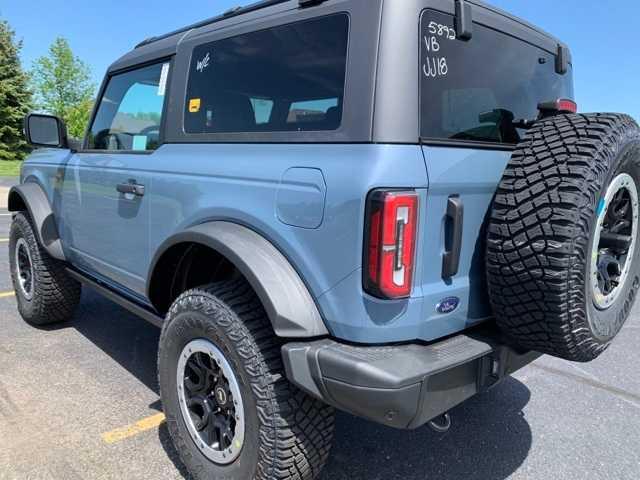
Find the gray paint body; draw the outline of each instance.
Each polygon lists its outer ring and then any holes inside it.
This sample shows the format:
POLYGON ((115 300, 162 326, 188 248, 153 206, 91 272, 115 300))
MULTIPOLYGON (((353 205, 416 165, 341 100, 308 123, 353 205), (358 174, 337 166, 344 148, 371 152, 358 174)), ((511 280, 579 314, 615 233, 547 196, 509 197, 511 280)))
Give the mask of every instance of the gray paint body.
MULTIPOLYGON (((64 257, 76 268, 141 304, 150 304, 148 285, 153 266, 166 247, 190 238, 225 253, 250 280, 263 302, 278 334, 289 337, 311 337, 328 334, 355 343, 381 343, 435 339, 461 331, 489 317, 482 260, 484 220, 510 152, 472 149, 459 144, 420 146, 419 141, 419 12, 428 7, 453 13, 453 0, 330 0, 318 6, 300 10, 297 1, 283 3, 169 37, 134 50, 111 66, 108 76, 140 64, 173 58, 161 147, 153 153, 37 150, 23 166, 23 182, 39 184, 48 200, 61 240, 64 257), (351 17, 343 127, 334 132, 308 132, 186 135, 182 129, 187 71, 192 49, 199 44, 279 24, 337 12, 347 12, 351 17), (366 196, 374 188, 414 188, 420 196, 418 243, 412 298, 387 302, 370 296, 362 290, 364 211, 366 196), (464 232, 459 273, 446 281, 441 278, 445 212, 449 195, 458 195, 465 205, 464 232), (145 197, 130 197, 116 192, 116 185, 131 180, 145 186, 145 197), (460 297, 460 306, 454 311, 443 315, 435 307, 447 297, 460 297)), ((473 1, 475 19, 554 52, 558 42, 526 24, 473 1)))

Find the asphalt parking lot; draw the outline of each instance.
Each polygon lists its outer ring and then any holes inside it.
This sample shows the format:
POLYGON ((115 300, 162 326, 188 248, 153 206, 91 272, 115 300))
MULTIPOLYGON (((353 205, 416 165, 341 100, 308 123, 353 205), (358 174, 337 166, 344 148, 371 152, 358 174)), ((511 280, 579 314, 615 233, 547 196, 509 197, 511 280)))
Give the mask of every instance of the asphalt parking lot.
MULTIPOLYGON (((0 315, 2 330, 0 344, 0 479, 187 479, 163 423, 156 379, 157 329, 86 289, 80 309, 71 323, 41 330, 24 324, 17 312, 8 270, 7 241, 11 216, 0 210, 0 315)), ((338 416, 334 451, 321 480, 462 479, 501 480, 597 479, 636 480, 640 477, 640 310, 636 306, 631 319, 611 349, 595 362, 587 365, 576 365, 544 357, 492 391, 470 401, 451 412, 454 427, 446 434, 437 434, 426 427, 412 432, 395 431, 342 414, 338 416)), ((10 182, 0 180, 0 190, 10 182)))

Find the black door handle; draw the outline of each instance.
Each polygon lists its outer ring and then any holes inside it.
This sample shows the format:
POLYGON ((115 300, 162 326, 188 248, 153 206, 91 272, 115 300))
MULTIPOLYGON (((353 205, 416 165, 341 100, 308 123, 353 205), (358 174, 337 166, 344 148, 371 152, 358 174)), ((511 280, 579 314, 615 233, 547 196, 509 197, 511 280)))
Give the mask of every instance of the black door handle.
POLYGON ((115 189, 120 193, 125 194, 131 194, 142 197, 145 193, 145 189, 144 185, 137 184, 135 181, 130 181, 130 182, 118 184, 115 189))
POLYGON ((457 196, 451 196, 448 200, 445 228, 445 252, 443 256, 442 278, 448 279, 454 276, 458 273, 459 267, 463 233, 464 207, 462 200, 457 196))

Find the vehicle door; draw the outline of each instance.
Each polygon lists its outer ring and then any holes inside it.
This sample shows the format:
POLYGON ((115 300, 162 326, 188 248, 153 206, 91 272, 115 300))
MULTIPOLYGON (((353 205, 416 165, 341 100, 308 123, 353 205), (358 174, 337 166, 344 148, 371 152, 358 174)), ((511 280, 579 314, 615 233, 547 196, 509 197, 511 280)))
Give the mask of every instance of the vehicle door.
POLYGON ((149 263, 149 200, 150 178, 156 153, 162 142, 162 123, 165 106, 165 94, 171 63, 166 60, 111 75, 105 83, 83 150, 72 156, 65 173, 63 193, 63 236, 75 265, 93 275, 112 282, 142 296, 144 292, 146 270, 149 263))

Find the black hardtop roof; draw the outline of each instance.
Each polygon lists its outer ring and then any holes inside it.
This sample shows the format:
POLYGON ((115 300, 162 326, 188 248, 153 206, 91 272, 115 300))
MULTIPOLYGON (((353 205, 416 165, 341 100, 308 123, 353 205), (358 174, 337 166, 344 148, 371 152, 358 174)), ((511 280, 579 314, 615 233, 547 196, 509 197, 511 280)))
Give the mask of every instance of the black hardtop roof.
POLYGON ((139 43, 134 49, 123 56, 109 67, 109 73, 127 68, 140 63, 163 57, 167 57, 175 54, 181 41, 194 31, 221 22, 234 22, 248 21, 260 18, 273 12, 273 7, 283 11, 297 8, 302 5, 323 3, 328 0, 264 0, 242 7, 235 7, 219 15, 196 23, 165 34, 151 37, 139 43))
MULTIPOLYGON (((324 3, 332 0, 262 0, 243 7, 235 7, 219 15, 193 24, 165 34, 148 38, 141 42, 131 51, 112 64, 109 69, 109 73, 127 68, 151 60, 174 55, 181 41, 196 30, 221 22, 232 21, 236 22, 257 19, 272 13, 273 9, 279 6, 279 10, 284 11, 299 8, 306 8, 324 3)), ((461 0, 478 6, 509 19, 550 39, 559 44, 562 44, 558 39, 541 29, 520 18, 480 0, 461 0)), ((387 1, 405 1, 403 0, 351 0, 356 1, 378 2, 387 1)), ((459 0, 450 0, 452 3, 459 0)))
POLYGON ((151 37, 138 44, 135 48, 139 48, 162 39, 173 37, 177 37, 181 34, 193 30, 234 17, 242 15, 274 5, 288 2, 289 0, 264 0, 245 6, 240 6, 234 7, 216 16, 176 30, 163 35, 151 37))

